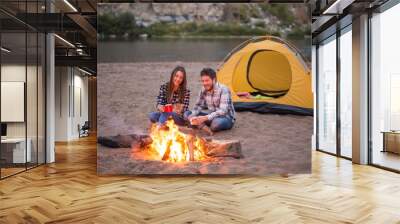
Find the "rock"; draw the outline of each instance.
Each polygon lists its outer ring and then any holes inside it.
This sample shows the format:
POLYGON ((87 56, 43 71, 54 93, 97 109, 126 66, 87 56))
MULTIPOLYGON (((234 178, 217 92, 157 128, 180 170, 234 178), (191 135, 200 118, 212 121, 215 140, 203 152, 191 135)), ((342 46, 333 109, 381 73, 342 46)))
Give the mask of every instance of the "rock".
POLYGON ((170 22, 173 22, 174 20, 172 16, 160 16, 159 19, 160 22, 168 22, 166 23, 170 22))
POLYGON ((176 16, 175 18, 175 22, 178 24, 183 24, 181 23, 187 22, 186 18, 183 16, 176 16))
POLYGON ((147 39, 148 38, 148 34, 144 33, 145 34, 141 34, 138 36, 142 39, 147 39))
MULTIPOLYGON (((242 25, 248 25, 246 20, 238 20, 240 14, 243 15, 252 15, 256 19, 264 19, 269 31, 274 32, 279 32, 282 26, 280 25, 285 18, 281 18, 273 13, 273 9, 265 9, 260 5, 257 4, 245 6, 241 4, 229 3, 193 3, 189 4, 181 3, 171 3, 165 4, 161 3, 146 3, 117 4, 99 4, 98 10, 98 14, 102 15, 106 13, 116 15, 127 12, 134 16, 137 25, 147 27, 153 24, 161 21, 179 24, 187 22, 201 23, 205 22, 210 23, 221 23, 238 22, 242 25), (256 11, 258 15, 253 15, 256 11)), ((308 8, 301 4, 286 5, 282 10, 283 10, 293 15, 297 19, 293 21, 286 21, 297 27, 300 25, 307 26, 311 23, 308 8)), ((251 25, 255 25, 253 20, 251 25)))

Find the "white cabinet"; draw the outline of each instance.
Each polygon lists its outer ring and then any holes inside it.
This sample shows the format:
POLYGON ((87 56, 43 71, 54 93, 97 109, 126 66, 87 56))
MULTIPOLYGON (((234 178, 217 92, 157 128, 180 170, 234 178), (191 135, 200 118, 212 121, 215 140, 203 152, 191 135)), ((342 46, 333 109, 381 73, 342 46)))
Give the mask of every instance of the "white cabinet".
POLYGON ((12 162, 15 163, 20 163, 31 162, 32 153, 31 155, 32 142, 30 138, 27 138, 27 140, 25 143, 25 138, 9 138, 5 139, 1 140, 2 147, 12 148, 12 162), (25 149, 25 144, 27 143, 26 152, 25 149))

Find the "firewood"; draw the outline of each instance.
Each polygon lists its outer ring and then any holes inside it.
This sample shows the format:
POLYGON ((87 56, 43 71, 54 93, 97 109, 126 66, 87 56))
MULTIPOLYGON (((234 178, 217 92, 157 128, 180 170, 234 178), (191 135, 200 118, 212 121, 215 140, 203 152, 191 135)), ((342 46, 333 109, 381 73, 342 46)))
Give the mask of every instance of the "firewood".
POLYGON ((145 134, 130 134, 128 135, 105 136, 99 136, 97 142, 100 144, 107 147, 114 148, 128 148, 136 146, 143 148, 148 145, 152 143, 152 140, 150 136, 145 134))
POLYGON ((189 149, 189 153, 190 161, 194 161, 194 136, 192 135, 188 135, 188 137, 186 143, 187 144, 189 149))
POLYGON ((237 159, 242 158, 243 158, 243 154, 242 154, 240 141, 236 140, 213 140, 211 141, 207 141, 206 144, 206 148, 208 148, 207 156, 214 157, 232 157, 237 159))
POLYGON ((169 140, 167 144, 167 147, 165 152, 162 158, 163 161, 165 161, 169 159, 170 152, 170 148, 172 144, 172 140, 169 140))
POLYGON ((188 127, 181 126, 180 128, 179 126, 179 131, 185 134, 190 135, 196 135, 198 131, 199 130, 188 127))
POLYGON ((179 131, 180 131, 185 134, 189 135, 189 134, 191 135, 204 137, 206 136, 210 136, 210 133, 202 129, 200 129, 197 127, 189 128, 191 127, 179 127, 179 131))
POLYGON ((144 148, 152 143, 153 139, 152 141, 152 138, 149 136, 141 138, 138 142, 140 147, 140 148, 144 148))
MULTIPOLYGON (((190 160, 194 162, 194 152, 195 148, 194 144, 197 138, 205 145, 204 149, 207 156, 212 157, 224 157, 243 158, 240 141, 236 140, 213 140, 210 136, 206 137, 202 137, 198 134, 198 130, 189 128, 179 129, 188 135, 188 138, 180 141, 179 140, 180 144, 187 144, 189 150, 190 160)), ((98 143, 104 146, 112 148, 137 148, 141 150, 147 150, 149 145, 153 142, 150 136, 146 134, 130 134, 128 135, 120 135, 114 136, 98 137, 98 143)), ((168 146, 162 158, 163 161, 169 160, 170 156, 172 141, 168 141, 168 146)))

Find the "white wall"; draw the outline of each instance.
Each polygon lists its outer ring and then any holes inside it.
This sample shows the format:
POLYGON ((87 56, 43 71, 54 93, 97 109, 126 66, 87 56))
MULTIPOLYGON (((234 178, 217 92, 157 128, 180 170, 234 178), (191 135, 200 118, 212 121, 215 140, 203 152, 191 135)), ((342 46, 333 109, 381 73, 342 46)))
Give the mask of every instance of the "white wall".
POLYGON ((70 81, 69 73, 69 69, 66 67, 56 67, 55 70, 55 141, 68 141, 68 128, 69 130, 68 119, 69 114, 68 110, 69 106, 68 99, 69 101, 68 90, 70 81))
POLYGON ((55 121, 56 125, 55 138, 56 141, 67 141, 79 138, 78 128, 78 124, 83 125, 88 119, 88 78, 81 72, 78 69, 70 67, 56 67, 56 80, 55 84, 56 88, 55 95, 55 121))
MULTIPOLYGON (((26 69, 25 65, 1 65, 1 81, 11 81, 26 82, 25 77, 26 73, 26 69)), ((25 122, 7 122, 7 137, 25 137, 25 122)), ((32 75, 36 76, 36 67, 28 66, 27 69, 27 73, 30 85, 36 85, 36 81, 33 82, 33 79, 28 76, 32 75)), ((27 96, 33 99, 27 99, 27 103, 33 102, 36 97, 36 89, 31 88, 27 88, 28 92, 27 91, 27 96)), ((35 121, 36 124, 36 113, 28 113, 27 116, 28 122, 35 121)), ((36 110, 36 102, 35 104, 29 105, 32 108, 29 110, 36 110)), ((28 128, 33 127, 33 125, 28 125, 28 128)), ((2 110, 6 110, 8 108, 1 108, 2 110)), ((28 138, 30 132, 28 131, 28 138)), ((33 128, 36 129, 36 126, 33 128)))
POLYGON ((72 135, 75 138, 79 137, 78 129, 77 128, 78 124, 83 125, 85 121, 88 121, 88 77, 86 76, 82 76, 83 73, 79 72, 78 70, 75 70, 74 81, 73 86, 74 84, 74 94, 73 99, 75 100, 72 116, 73 114, 72 125, 73 129, 72 130, 72 135), (78 75, 77 76, 77 71, 78 71, 78 75))
MULTIPOLYGON (((7 122, 7 137, 12 138, 24 138, 25 134, 29 140, 31 150, 32 160, 34 163, 38 157, 40 163, 44 163, 44 152, 45 142, 44 136, 45 132, 44 127, 45 123, 44 116, 44 91, 44 75, 40 66, 38 67, 29 65, 27 66, 19 64, 3 64, 1 67, 1 81, 7 82, 8 81, 13 82, 17 81, 26 83, 26 107, 22 107, 22 113, 26 112, 27 120, 20 122, 7 122)), ((10 108, 3 108, 0 110, 10 110, 10 108)), ((1 97, 7 97, 6 95, 1 97)))
MULTIPOLYGON (((18 81, 25 82, 25 76, 26 72, 25 69, 26 69, 25 65, 2 65, 1 68, 1 81, 18 81)), ((7 123, 7 136, 10 137, 25 137, 25 123, 23 122, 9 122, 11 123, 7 123)), ((2 108, 0 109, 4 110, 7 108, 2 108)))

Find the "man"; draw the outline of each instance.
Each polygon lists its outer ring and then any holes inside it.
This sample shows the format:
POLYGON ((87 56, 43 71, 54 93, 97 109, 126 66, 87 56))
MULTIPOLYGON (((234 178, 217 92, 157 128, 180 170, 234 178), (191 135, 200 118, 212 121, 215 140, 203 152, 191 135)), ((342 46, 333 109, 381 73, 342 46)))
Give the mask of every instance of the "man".
POLYGON ((192 111, 186 111, 184 118, 189 121, 191 125, 197 126, 200 128, 205 130, 211 135, 215 132, 223 130, 227 130, 232 128, 235 121, 235 113, 234 108, 232 102, 230 90, 225 86, 217 82, 216 77, 216 73, 213 69, 209 68, 204 68, 200 73, 202 85, 203 85, 196 103, 192 111))

